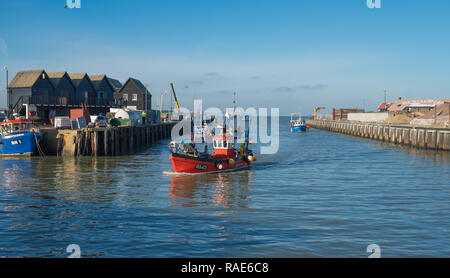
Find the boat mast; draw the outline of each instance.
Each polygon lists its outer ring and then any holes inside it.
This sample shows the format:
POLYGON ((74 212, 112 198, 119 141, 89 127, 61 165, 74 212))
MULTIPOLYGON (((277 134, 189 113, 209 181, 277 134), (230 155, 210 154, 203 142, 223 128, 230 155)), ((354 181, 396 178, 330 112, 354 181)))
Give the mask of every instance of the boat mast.
POLYGON ((299 105, 298 108, 298 115, 300 121, 301 119, 301 105, 299 105))
POLYGON ((236 110, 236 92, 234 92, 233 107, 233 129, 234 127, 233 134, 233 148, 237 147, 236 146, 237 132, 237 127, 236 110))

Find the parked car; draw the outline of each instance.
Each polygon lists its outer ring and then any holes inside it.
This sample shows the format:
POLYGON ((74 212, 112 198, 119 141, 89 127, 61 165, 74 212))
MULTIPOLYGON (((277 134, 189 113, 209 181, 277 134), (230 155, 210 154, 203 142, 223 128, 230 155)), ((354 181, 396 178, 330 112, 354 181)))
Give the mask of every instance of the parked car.
POLYGON ((95 122, 95 126, 98 127, 107 127, 108 125, 108 119, 100 114, 96 119, 95 122))

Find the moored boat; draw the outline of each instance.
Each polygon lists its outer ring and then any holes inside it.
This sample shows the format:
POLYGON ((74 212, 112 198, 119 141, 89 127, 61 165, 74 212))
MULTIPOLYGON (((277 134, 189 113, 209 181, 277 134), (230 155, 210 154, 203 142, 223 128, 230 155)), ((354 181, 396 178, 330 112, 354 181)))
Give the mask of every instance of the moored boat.
POLYGON ((29 156, 35 153, 40 137, 39 132, 32 127, 32 121, 25 119, 16 119, 14 120, 8 120, 0 123, 0 156, 29 156))

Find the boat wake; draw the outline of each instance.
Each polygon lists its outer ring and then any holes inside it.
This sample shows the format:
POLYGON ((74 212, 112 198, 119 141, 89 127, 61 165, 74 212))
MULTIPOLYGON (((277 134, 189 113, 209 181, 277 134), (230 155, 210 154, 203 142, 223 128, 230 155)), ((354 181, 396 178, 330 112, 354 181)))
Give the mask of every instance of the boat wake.
POLYGON ((245 167, 236 168, 225 170, 208 172, 194 173, 180 173, 172 171, 163 171, 163 175, 170 176, 191 176, 206 175, 210 174, 227 173, 240 171, 249 169, 249 166, 245 166, 245 167))

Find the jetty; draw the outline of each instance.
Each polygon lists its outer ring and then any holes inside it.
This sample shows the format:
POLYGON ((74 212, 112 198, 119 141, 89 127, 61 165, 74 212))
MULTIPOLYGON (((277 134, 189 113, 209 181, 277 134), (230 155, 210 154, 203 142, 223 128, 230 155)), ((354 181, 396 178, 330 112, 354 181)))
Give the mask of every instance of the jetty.
POLYGON ((169 139, 171 135, 171 131, 175 123, 170 122, 168 123, 151 124, 138 126, 125 126, 105 128, 88 128, 73 130, 60 130, 52 128, 44 128, 40 129, 41 140, 40 141, 40 146, 44 155, 69 156, 110 156, 129 155, 134 154, 147 148, 161 140, 169 139))
POLYGON ((450 149, 450 128, 421 127, 408 125, 401 125, 374 123, 361 123, 346 121, 324 120, 308 120, 307 124, 313 128, 333 132, 354 136, 406 146, 423 149, 449 151, 450 149))

